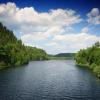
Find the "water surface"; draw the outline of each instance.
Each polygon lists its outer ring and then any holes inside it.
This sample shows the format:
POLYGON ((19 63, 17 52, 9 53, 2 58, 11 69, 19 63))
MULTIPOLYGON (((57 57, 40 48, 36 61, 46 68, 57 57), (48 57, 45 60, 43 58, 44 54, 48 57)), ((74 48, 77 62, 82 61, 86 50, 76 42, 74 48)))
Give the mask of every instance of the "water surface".
POLYGON ((34 61, 29 63, 28 65, 20 67, 12 68, 7 69, 0 71, 0 100, 100 100, 100 83, 99 79, 95 77, 92 72, 87 69, 80 68, 76 67, 74 61, 72 60, 51 60, 49 61, 34 61))

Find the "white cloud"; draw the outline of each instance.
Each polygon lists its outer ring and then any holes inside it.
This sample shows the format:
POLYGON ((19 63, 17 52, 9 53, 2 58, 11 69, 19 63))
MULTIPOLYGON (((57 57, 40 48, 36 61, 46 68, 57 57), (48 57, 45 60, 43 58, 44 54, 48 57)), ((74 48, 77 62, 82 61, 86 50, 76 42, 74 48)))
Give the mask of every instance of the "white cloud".
POLYGON ((57 47, 58 49, 60 45, 61 49, 59 49, 63 52, 75 52, 79 50, 80 49, 85 48, 94 44, 95 42, 100 41, 100 37, 97 37, 97 36, 85 33, 80 33, 76 34, 70 34, 60 35, 56 35, 53 39, 53 41, 59 43, 59 46, 57 47))
MULTIPOLYGON (((40 47, 44 49, 49 53, 69 52, 75 52, 81 48, 84 48, 92 44, 96 41, 100 41, 100 37, 97 37, 93 35, 88 34, 89 29, 86 27, 83 28, 80 33, 75 34, 69 33, 75 30, 73 29, 72 25, 75 24, 80 23, 82 20, 83 19, 79 17, 81 16, 74 11, 75 10, 67 9, 61 9, 51 10, 47 12, 40 12, 36 11, 33 7, 28 7, 20 8, 15 5, 17 4, 12 3, 8 3, 6 4, 0 4, 0 21, 9 28, 13 30, 16 34, 21 33, 21 38, 24 44, 34 46, 40 47)), ((94 21, 98 17, 100 17, 99 10, 96 9, 94 10, 88 14, 89 19, 88 20, 89 23, 97 24, 99 23, 98 20, 94 21), (93 23, 91 20, 93 19, 93 23), (93 15, 93 18, 92 17, 93 15)))
POLYGON ((78 33, 77 35, 75 34, 70 34, 60 35, 56 35, 53 39, 53 41, 58 41, 66 43, 68 42, 69 43, 68 41, 70 41, 70 43, 73 42, 71 43, 76 43, 77 45, 78 42, 83 43, 89 43, 90 40, 90 42, 94 41, 92 42, 100 41, 100 37, 97 37, 97 36, 85 33, 78 33))
POLYGON ((98 8, 94 8, 86 15, 88 16, 88 20, 86 20, 90 23, 95 25, 100 24, 100 12, 98 8))
POLYGON ((63 10, 63 9, 50 10, 49 12, 43 12, 41 13, 37 11, 32 7, 30 7, 18 8, 14 3, 10 3, 10 2, 6 4, 0 4, 0 20, 6 25, 10 28, 14 30, 17 30, 15 29, 22 31, 22 33, 30 33, 30 31, 41 31, 41 30, 43 31, 48 28, 55 26, 61 26, 59 27, 67 26, 77 23, 79 23, 82 19, 81 20, 80 15, 76 14, 76 12, 74 10, 68 9, 63 10), (27 27, 27 31, 26 29, 27 27))
POLYGON ((84 27, 81 31, 83 33, 88 33, 89 32, 89 28, 88 27, 84 27))
POLYGON ((26 34, 21 37, 21 39, 25 42, 26 40, 26 42, 31 40, 35 41, 39 41, 44 39, 45 37, 46 39, 46 35, 39 33, 35 34, 35 32, 33 36, 33 34, 26 34))
POLYGON ((55 42, 49 42, 51 43, 46 43, 45 46, 59 46, 59 44, 55 42))
MULTIPOLYGON (((80 33, 76 34, 72 33, 74 34, 54 34, 52 40, 51 38, 48 42, 46 39, 47 38, 43 38, 42 42, 43 41, 45 41, 45 44, 42 44, 42 46, 40 45, 38 46, 44 48, 48 53, 52 53, 56 54, 54 53, 65 52, 76 52, 80 49, 85 48, 92 45, 93 44, 98 41, 100 41, 100 37, 97 37, 97 36, 85 33, 80 33)), ((34 43, 34 39, 35 41, 34 37, 30 36, 31 37, 25 36, 27 37, 23 37, 22 40, 25 41, 23 42, 27 44, 30 40, 31 41, 30 44, 34 43)), ((38 40, 40 41, 42 40, 38 40)))

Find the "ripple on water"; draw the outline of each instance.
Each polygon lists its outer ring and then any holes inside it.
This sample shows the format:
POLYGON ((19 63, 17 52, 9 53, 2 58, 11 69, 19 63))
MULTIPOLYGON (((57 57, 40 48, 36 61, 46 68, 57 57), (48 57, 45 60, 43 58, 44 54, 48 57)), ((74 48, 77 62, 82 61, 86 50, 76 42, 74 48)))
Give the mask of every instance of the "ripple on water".
POLYGON ((63 60, 59 61, 53 60, 51 61, 38 61, 30 62, 28 66, 27 64, 26 67, 22 67, 10 68, 6 70, 2 71, 0 71, 0 100, 100 100, 100 82, 89 70, 76 67, 73 60, 63 60))

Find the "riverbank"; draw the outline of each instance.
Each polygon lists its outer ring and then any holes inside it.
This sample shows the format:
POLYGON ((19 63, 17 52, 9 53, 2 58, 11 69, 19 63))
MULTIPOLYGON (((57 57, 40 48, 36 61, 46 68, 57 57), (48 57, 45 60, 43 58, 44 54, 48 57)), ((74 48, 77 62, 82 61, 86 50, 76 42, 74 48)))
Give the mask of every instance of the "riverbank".
POLYGON ((96 76, 100 78, 100 43, 98 42, 97 41, 94 45, 85 49, 82 49, 76 54, 75 58, 76 62, 76 65, 78 65, 82 67, 86 67, 93 71, 93 72, 96 76))
POLYGON ((91 65, 85 64, 77 64, 76 62, 76 66, 81 67, 85 67, 89 69, 99 78, 100 78, 100 66, 91 65))

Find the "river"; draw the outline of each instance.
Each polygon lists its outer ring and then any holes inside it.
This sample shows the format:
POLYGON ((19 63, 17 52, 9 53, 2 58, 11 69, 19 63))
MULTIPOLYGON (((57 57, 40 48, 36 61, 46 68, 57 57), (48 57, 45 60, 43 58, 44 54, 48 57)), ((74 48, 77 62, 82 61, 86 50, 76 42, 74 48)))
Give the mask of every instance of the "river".
POLYGON ((51 60, 49 61, 33 61, 31 62, 27 65, 19 67, 7 68, 9 69, 1 70, 0 73, 0 100, 100 100, 100 80, 93 75, 93 73, 89 70, 85 68, 80 68, 76 66, 75 67, 75 62, 72 60, 51 60))

